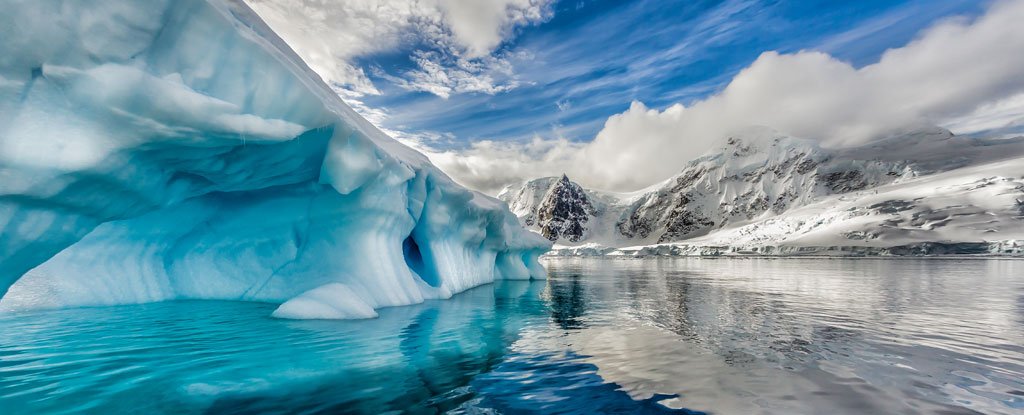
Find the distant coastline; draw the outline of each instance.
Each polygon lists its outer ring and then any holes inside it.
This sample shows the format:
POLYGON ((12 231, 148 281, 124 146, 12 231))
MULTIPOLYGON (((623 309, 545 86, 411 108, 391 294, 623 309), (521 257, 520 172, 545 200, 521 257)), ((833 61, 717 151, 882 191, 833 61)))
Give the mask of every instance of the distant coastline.
POLYGON ((676 243, 615 248, 589 244, 581 246, 556 246, 545 254, 544 257, 626 257, 630 258, 651 257, 691 257, 714 258, 720 257, 763 258, 958 258, 1024 258, 1024 241, 1016 240, 1000 241, 962 242, 926 242, 889 246, 804 246, 782 245, 750 246, 694 245, 676 243))

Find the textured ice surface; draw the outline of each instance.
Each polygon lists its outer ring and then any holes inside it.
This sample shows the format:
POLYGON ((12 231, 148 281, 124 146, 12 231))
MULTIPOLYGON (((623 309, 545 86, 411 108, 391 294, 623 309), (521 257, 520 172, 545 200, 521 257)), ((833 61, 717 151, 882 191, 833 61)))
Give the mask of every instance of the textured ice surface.
POLYGON ((340 283, 331 283, 315 288, 289 300, 278 307, 272 315, 279 318, 300 319, 345 319, 372 318, 378 316, 374 309, 362 301, 350 288, 340 283))
POLYGON ((183 298, 248 300, 282 302, 306 292, 304 299, 336 283, 346 287, 343 296, 372 309, 444 297, 495 279, 543 277, 535 258, 549 247, 547 242, 521 228, 502 202, 462 189, 416 152, 392 140, 355 113, 241 2, 220 0, 140 1, 114 0, 86 2, 38 0, 12 2, 0 17, 0 146, 0 290, 5 308, 133 303, 183 298))

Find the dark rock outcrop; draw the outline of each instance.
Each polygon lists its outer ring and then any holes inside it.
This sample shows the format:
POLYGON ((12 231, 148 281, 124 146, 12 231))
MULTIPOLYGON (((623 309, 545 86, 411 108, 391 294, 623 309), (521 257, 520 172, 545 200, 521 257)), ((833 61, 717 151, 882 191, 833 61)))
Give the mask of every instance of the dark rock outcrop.
POLYGON ((564 174, 549 190, 538 208, 536 216, 538 225, 543 236, 551 241, 555 241, 561 238, 573 242, 577 242, 584 238, 587 229, 585 225, 594 212, 593 206, 583 189, 577 184, 570 181, 564 174))

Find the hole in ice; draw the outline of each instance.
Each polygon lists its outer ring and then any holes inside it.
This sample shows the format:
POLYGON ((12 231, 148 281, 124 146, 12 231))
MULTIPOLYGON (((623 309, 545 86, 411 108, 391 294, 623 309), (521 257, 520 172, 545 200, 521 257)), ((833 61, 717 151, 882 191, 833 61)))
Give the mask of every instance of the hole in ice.
POLYGON ((403 252, 406 263, 409 268, 429 285, 435 287, 440 285, 439 279, 432 273, 427 271, 420 249, 414 238, 410 235, 403 243, 403 252))

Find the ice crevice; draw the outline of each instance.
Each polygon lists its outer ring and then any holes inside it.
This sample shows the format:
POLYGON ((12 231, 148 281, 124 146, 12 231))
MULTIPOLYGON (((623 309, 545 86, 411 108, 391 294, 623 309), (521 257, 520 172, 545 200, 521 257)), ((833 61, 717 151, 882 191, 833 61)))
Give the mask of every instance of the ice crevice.
POLYGON ((420 154, 391 139, 356 114, 241 2, 222 0, 150 1, 112 0, 84 3, 57 0, 16 1, 0 19, 0 147, 0 309, 126 304, 177 299, 225 299, 282 303, 275 315, 288 318, 362 318, 376 316, 375 309, 443 298, 498 278, 542 278, 545 274, 536 259, 550 247, 549 242, 521 228, 504 203, 460 187, 420 154))

